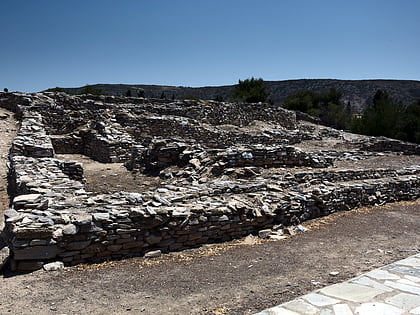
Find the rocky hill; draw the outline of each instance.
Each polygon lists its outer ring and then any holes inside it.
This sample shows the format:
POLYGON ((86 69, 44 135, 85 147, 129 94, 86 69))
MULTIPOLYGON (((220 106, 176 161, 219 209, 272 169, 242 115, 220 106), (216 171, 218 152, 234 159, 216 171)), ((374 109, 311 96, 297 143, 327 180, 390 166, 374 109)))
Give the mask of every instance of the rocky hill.
MULTIPOLYGON (((353 112, 361 112, 371 101, 375 93, 379 89, 386 90, 391 97, 406 104, 412 103, 420 98, 420 81, 406 80, 345 80, 323 79, 303 79, 299 80, 271 81, 265 81, 270 94, 269 97, 275 104, 279 104, 289 95, 299 90, 304 90, 325 91, 331 88, 335 88, 343 92, 343 101, 350 104, 353 112)), ((228 101, 234 90, 236 85, 203 87, 164 86, 160 85, 136 85, 114 84, 97 84, 92 87, 100 89, 109 95, 123 96, 129 89, 133 96, 137 96, 140 91, 144 91, 144 96, 148 98, 161 98, 162 96, 168 99, 178 99, 188 97, 196 98, 206 100, 221 100, 228 101)), ((79 92, 81 88, 66 88, 64 89, 73 92, 79 92)))

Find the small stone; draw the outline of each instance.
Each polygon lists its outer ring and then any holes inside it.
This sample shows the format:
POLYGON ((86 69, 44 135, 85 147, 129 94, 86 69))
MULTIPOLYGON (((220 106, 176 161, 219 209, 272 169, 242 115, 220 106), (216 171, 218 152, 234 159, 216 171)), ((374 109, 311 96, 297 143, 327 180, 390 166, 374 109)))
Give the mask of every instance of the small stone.
POLYGON ((56 261, 58 262, 54 262, 43 265, 43 269, 46 271, 56 271, 60 270, 64 268, 64 263, 60 261, 56 261))
POLYGON ((338 274, 341 272, 335 271, 331 271, 329 274, 329 275, 334 276, 340 275, 338 274))
POLYGON ((263 229, 265 230, 260 230, 258 233, 258 237, 262 239, 267 239, 272 232, 272 230, 270 229, 263 229))
POLYGON ((26 194, 24 195, 20 195, 16 197, 13 199, 13 203, 33 203, 37 201, 41 196, 41 194, 26 194))
POLYGON ((145 254, 144 257, 147 258, 155 258, 160 257, 162 253, 161 254, 161 250, 153 250, 155 251, 150 251, 145 254))
POLYGON ((308 229, 302 226, 303 225, 299 225, 293 228, 295 232, 300 233, 305 233, 307 230, 308 229))
POLYGON ((301 297, 313 305, 321 307, 324 306, 335 304, 341 301, 319 294, 315 293, 311 293, 301 297))
POLYGON ((63 227, 62 232, 65 235, 75 235, 77 232, 77 226, 76 226, 73 224, 67 224, 67 225, 63 227))
POLYGON ((7 261, 9 257, 10 253, 10 251, 8 247, 3 247, 0 251, 0 271, 3 268, 7 261))
POLYGON ((246 236, 243 241, 244 244, 253 245, 251 244, 256 244, 257 242, 257 241, 256 237, 250 234, 251 235, 246 236))

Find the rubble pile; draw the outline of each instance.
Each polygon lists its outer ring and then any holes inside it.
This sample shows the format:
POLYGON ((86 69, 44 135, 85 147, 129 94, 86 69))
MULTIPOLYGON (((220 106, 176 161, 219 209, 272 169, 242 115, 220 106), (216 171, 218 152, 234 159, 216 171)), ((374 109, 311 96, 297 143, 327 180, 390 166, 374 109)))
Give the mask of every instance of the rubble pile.
MULTIPOLYGON (((420 168, 418 164, 395 168, 366 167, 362 168, 336 168, 337 161, 362 161, 382 156, 384 153, 367 152, 363 147, 370 138, 352 135, 314 125, 300 124, 294 113, 266 104, 236 104, 196 101, 171 102, 166 100, 87 96, 71 96, 49 93, 35 94, 0 93, 0 106, 13 110, 21 121, 20 130, 10 150, 9 163, 9 191, 12 207, 4 211, 5 219, 4 235, 11 252, 11 268, 20 271, 36 270, 48 263, 59 261, 69 264, 98 261, 179 250, 213 242, 227 241, 254 233, 279 240, 282 233, 293 233, 291 226, 313 218, 368 205, 373 206, 401 200, 414 200, 420 197, 420 168), (121 191, 113 194, 100 194, 86 190, 83 165, 76 161, 64 161, 56 158, 55 152, 83 154, 103 163, 125 163, 127 168, 138 173, 161 178, 160 185, 136 192, 121 191), (335 143, 335 147, 304 150, 306 140, 335 143), (227 135, 245 134, 228 141, 215 137, 228 129, 227 135), (251 142, 261 136, 268 138, 273 144, 251 142), (290 134, 288 141, 277 141, 277 135, 290 134), (300 148, 290 145, 290 139, 300 144, 300 148)), ((419 146, 382 138, 387 144, 387 151, 399 151, 401 155, 392 155, 396 159, 404 154, 419 155, 419 146)))

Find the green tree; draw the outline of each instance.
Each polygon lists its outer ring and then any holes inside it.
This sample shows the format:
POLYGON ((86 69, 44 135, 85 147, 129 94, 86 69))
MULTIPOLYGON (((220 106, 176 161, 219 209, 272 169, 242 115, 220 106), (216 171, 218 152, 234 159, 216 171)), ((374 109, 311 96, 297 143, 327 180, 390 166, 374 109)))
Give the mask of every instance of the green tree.
POLYGON ((178 99, 185 100, 199 100, 199 97, 196 95, 191 94, 187 94, 182 96, 178 99))
POLYGON ((262 78, 256 79, 252 77, 244 80, 239 80, 239 82, 235 89, 235 90, 231 98, 233 101, 240 102, 254 103, 267 101, 266 100, 269 94, 267 91, 265 84, 262 78))
POLYGON ((85 85, 85 86, 81 88, 79 93, 82 94, 100 95, 106 95, 106 94, 102 89, 98 88, 96 88, 92 85, 85 85))
POLYGON ((348 129, 351 121, 350 107, 345 105, 341 102, 342 92, 334 88, 332 88, 325 93, 320 93, 310 90, 302 90, 290 95, 283 101, 282 106, 288 109, 304 112, 308 114, 319 118, 323 124, 339 129, 348 129))
POLYGON ((63 88, 59 87, 54 87, 56 88, 50 88, 44 91, 49 92, 63 92, 67 94, 74 94, 76 93, 70 92, 67 90, 63 88))
POLYGON ((352 130, 355 132, 372 136, 383 136, 416 143, 420 143, 420 99, 415 103, 406 106, 391 99, 386 91, 378 90, 373 98, 372 104, 366 108, 361 118, 354 119, 352 123, 352 130))
POLYGON ((140 97, 143 98, 145 97, 145 94, 144 89, 140 89, 137 91, 137 95, 140 99, 140 97))
POLYGON ((126 97, 131 97, 132 95, 132 93, 130 89, 128 89, 125 94, 126 97))

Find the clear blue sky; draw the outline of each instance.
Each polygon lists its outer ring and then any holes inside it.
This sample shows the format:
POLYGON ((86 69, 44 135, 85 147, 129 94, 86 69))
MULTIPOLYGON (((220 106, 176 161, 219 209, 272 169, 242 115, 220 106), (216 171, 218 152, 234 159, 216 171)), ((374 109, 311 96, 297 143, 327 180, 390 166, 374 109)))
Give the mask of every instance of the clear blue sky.
POLYGON ((97 83, 153 84, 197 86, 235 84, 238 80, 253 76, 269 80, 280 80, 304 78, 366 79, 371 78, 420 80, 420 0, 222 0, 155 0, 151 1, 117 0, 1 0, 0 5, 0 88, 7 87, 11 90, 37 91, 56 86, 71 87, 97 83))

